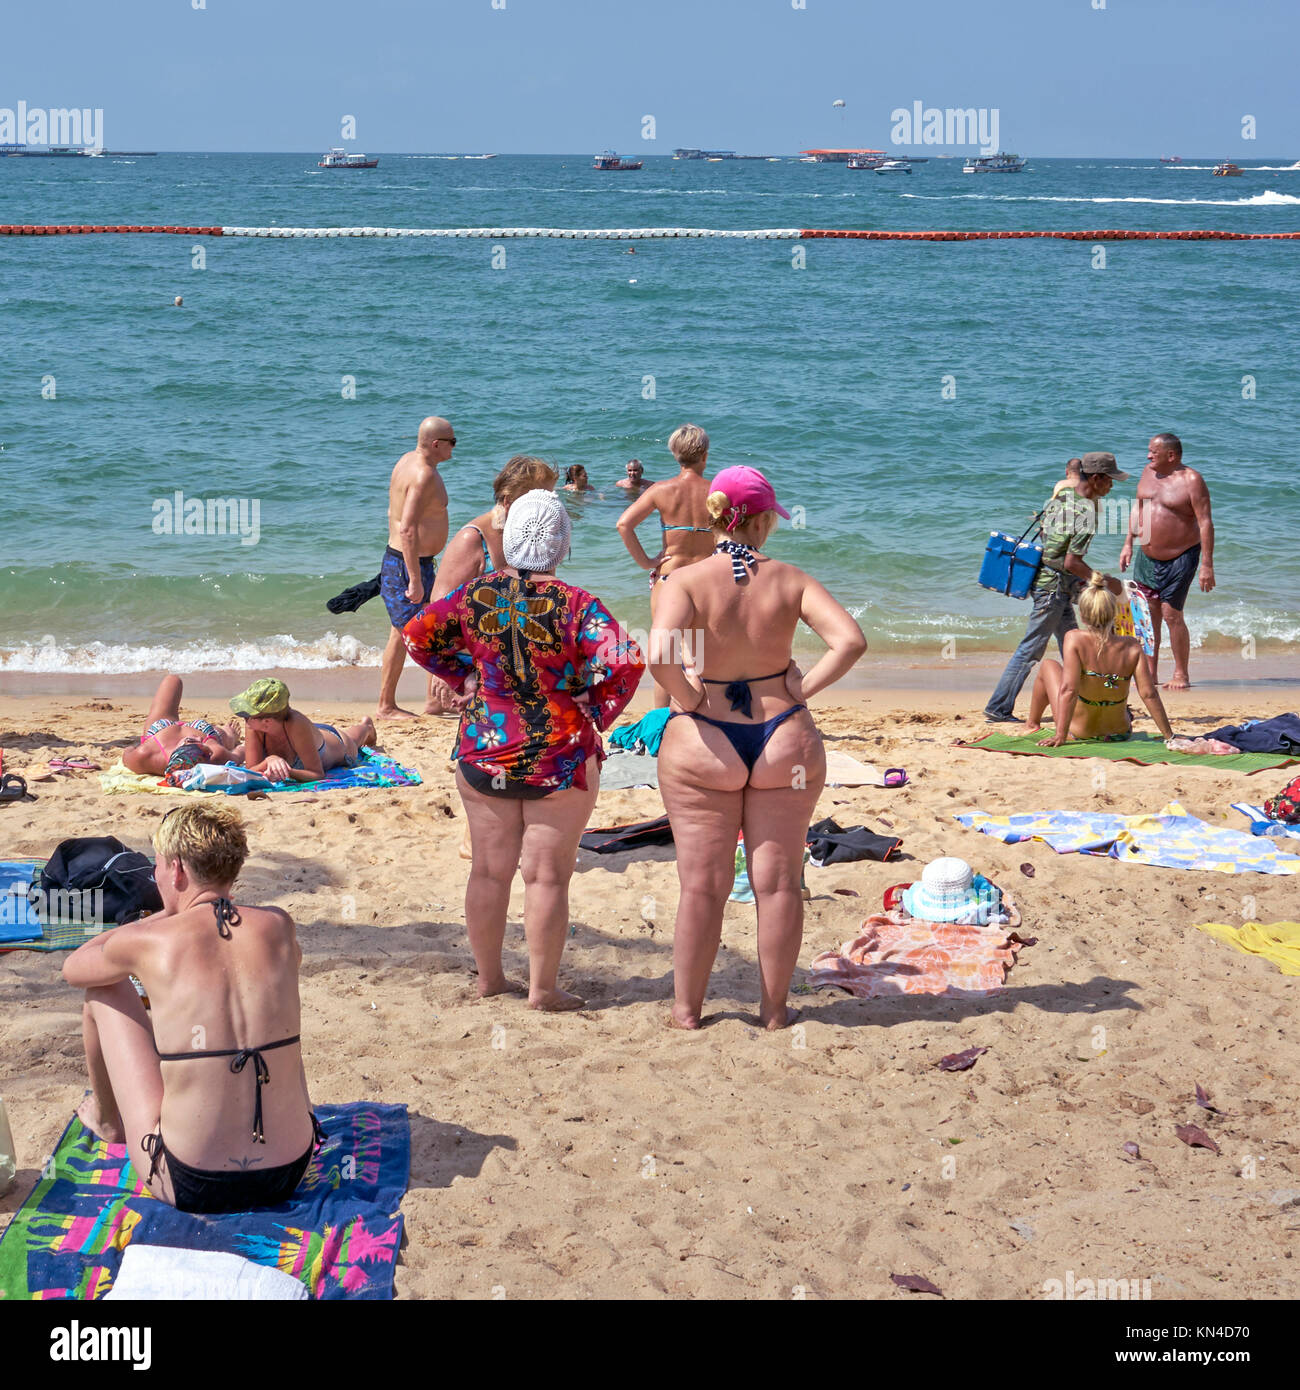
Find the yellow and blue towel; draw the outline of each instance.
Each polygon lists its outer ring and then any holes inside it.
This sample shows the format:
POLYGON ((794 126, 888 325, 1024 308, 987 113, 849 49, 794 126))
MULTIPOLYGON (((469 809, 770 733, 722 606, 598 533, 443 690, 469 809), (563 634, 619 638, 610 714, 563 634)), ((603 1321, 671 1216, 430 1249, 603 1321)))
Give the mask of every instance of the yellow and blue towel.
POLYGON ((1090 853, 1153 866, 1233 873, 1256 872, 1284 875, 1300 873, 1300 856, 1284 852, 1273 840, 1209 824, 1189 814, 1181 804, 1173 800, 1157 814, 1120 815, 1059 810, 996 816, 978 812, 957 814, 959 823, 1009 843, 1032 839, 1042 840, 1059 853, 1090 853))

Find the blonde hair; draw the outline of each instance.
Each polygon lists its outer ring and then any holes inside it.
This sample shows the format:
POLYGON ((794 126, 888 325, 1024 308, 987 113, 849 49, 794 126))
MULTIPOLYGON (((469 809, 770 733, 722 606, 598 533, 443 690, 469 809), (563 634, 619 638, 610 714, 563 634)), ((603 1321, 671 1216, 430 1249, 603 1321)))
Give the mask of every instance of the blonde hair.
POLYGON ((713 530, 727 536, 735 531, 762 519, 766 528, 764 539, 770 534, 776 519, 776 512, 770 509, 765 511, 737 516, 735 505, 724 491, 711 491, 706 498, 706 506, 710 516, 713 530))
POLYGON ((702 463, 709 450, 709 435, 700 427, 687 423, 675 430, 668 440, 668 448, 680 464, 690 466, 702 463))
POLYGON ((175 808, 165 815, 153 838, 154 848, 160 859, 180 860, 195 881, 207 885, 226 885, 234 882, 247 858, 248 845, 241 818, 237 810, 229 805, 196 804, 175 808))
POLYGON ((494 480, 493 487, 495 503, 491 515, 492 525, 498 530, 503 529, 507 507, 530 490, 553 490, 558 480, 558 470, 539 457, 525 454, 517 454, 508 460, 494 480))
POLYGON ((1114 626, 1120 610, 1120 601, 1107 586, 1105 576, 1094 570, 1077 603, 1079 615, 1085 627, 1098 637, 1098 651, 1114 634, 1114 626))

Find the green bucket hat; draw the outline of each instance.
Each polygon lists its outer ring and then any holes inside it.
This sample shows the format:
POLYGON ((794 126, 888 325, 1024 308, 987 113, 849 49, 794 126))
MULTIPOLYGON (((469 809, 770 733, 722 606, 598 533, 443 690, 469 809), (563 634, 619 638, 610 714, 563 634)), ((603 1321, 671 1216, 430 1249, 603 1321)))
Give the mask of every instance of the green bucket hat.
POLYGON ((289 690, 283 682, 274 678, 263 678, 254 682, 244 691, 229 701, 229 706, 234 713, 245 718, 282 714, 289 707, 289 690))

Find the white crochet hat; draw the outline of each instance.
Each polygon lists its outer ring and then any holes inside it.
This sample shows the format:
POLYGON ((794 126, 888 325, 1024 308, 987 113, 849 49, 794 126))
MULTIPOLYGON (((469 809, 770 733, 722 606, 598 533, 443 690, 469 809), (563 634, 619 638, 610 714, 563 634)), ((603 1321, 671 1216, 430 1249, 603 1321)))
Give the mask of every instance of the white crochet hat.
POLYGON ((572 523, 562 501, 554 492, 537 488, 522 495, 509 506, 503 531, 503 547, 507 564, 521 570, 537 572, 552 572, 567 555, 570 545, 572 523))
POLYGON ((924 868, 920 882, 910 886, 902 895, 903 906, 911 915, 928 921, 953 922, 979 906, 979 894, 974 885, 973 871, 966 862, 956 858, 944 857, 932 861, 924 868))

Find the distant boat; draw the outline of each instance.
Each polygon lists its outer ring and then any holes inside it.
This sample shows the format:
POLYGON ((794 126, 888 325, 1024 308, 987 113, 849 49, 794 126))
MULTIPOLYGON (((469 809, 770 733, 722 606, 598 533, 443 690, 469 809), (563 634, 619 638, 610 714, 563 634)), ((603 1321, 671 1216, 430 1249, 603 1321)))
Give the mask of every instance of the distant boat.
POLYGON ((878 174, 911 174, 912 170, 910 162, 903 160, 887 160, 880 163, 874 171, 878 174))
POLYGON ((318 167, 324 169, 351 169, 374 168, 378 166, 378 159, 368 160, 364 153, 349 153, 341 147, 331 149, 318 163, 318 167))
POLYGON ((1220 177, 1238 177, 1242 176, 1243 171, 1237 164, 1230 162, 1224 162, 1215 166, 1213 170, 1213 176, 1220 177))
POLYGON ((488 160, 498 157, 493 153, 488 154, 474 155, 466 155, 462 157, 467 160, 488 160))
POLYGON ((641 170, 644 162, 622 159, 614 151, 607 151, 602 154, 596 156, 592 168, 596 170, 609 171, 626 171, 641 170))
POLYGON ((1178 165, 1183 163, 1182 157, 1178 156, 1171 156, 1167 157, 1160 157, 1160 163, 1167 165, 1178 165))
POLYGON ((963 166, 963 173, 1008 172, 1020 172, 1026 167, 1026 161, 1016 154, 1000 152, 996 155, 969 158, 963 166))
POLYGON ((860 155, 846 160, 846 167, 852 170, 878 170, 886 161, 882 155, 860 155))

